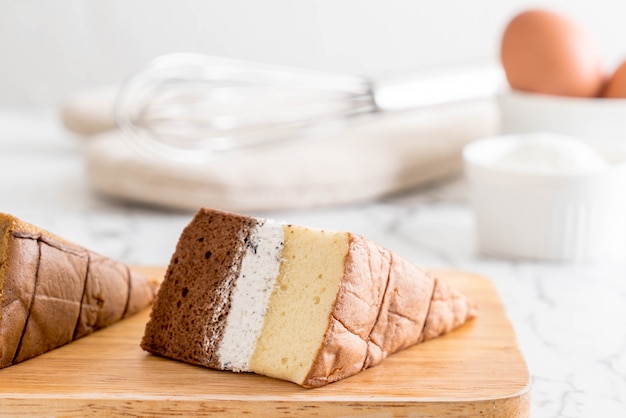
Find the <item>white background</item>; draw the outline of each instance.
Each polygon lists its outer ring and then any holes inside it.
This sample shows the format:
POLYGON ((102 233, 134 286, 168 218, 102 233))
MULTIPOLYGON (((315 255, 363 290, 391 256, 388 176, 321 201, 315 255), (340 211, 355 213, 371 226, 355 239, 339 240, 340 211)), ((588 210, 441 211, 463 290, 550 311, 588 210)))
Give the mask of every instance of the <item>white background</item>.
POLYGON ((266 0, 262 1, 242 0, 63 0, 0 0, 0 107, 55 106, 71 92, 98 84, 121 81, 147 60, 164 53, 191 51, 270 63, 305 67, 343 73, 375 76, 405 74, 415 71, 465 63, 497 62, 500 35, 508 20, 518 11, 539 5, 559 11, 573 18, 593 32, 602 48, 607 69, 626 56, 626 2, 605 0, 567 0, 542 2, 483 0, 446 0, 428 1, 390 0, 266 0))

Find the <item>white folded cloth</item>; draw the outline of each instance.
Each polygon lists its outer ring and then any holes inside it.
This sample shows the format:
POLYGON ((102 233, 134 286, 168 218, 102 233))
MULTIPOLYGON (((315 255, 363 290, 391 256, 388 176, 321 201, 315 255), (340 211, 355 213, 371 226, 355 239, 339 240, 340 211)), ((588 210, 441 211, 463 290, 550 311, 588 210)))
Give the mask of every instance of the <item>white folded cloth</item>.
POLYGON ((87 94, 74 96, 62 107, 63 121, 70 130, 90 138, 86 142, 86 172, 90 183, 97 192, 118 198, 172 208, 190 210, 203 206, 235 211, 264 211, 341 204, 362 201, 401 191, 458 173, 461 167, 461 149, 468 141, 497 133, 499 121, 497 106, 493 100, 470 101, 436 106, 409 111, 372 114, 325 134, 280 142, 266 146, 219 153, 204 163, 184 164, 147 153, 141 153, 126 142, 114 125, 110 93, 102 90, 91 95, 87 94))

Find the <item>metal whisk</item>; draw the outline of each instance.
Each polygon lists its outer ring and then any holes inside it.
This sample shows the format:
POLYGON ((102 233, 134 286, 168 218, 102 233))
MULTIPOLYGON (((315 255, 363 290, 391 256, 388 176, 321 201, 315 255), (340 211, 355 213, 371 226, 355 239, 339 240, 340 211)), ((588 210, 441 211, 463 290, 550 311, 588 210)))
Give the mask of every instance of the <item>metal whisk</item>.
POLYGON ((324 73, 307 70, 266 65, 197 54, 180 53, 157 57, 133 76, 122 86, 116 102, 116 118, 126 137, 135 144, 170 158, 187 161, 201 161, 221 151, 261 145, 290 138, 301 137, 318 128, 347 121, 351 117, 386 110, 397 110, 486 96, 493 93, 501 78, 499 70, 489 69, 415 80, 401 80, 392 85, 375 87, 373 82, 365 78, 324 73))

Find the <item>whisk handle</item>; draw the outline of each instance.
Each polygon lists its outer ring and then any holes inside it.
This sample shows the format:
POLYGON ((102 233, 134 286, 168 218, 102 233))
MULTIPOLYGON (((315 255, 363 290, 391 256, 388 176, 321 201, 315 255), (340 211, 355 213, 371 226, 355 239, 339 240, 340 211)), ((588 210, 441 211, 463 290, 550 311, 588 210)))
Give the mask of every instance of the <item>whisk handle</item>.
POLYGON ((505 80, 502 69, 498 66, 473 66, 450 71, 443 71, 427 75, 416 75, 397 79, 379 80, 374 82, 374 96, 377 108, 382 111, 392 111, 412 109, 442 104, 493 97, 502 87, 505 80))

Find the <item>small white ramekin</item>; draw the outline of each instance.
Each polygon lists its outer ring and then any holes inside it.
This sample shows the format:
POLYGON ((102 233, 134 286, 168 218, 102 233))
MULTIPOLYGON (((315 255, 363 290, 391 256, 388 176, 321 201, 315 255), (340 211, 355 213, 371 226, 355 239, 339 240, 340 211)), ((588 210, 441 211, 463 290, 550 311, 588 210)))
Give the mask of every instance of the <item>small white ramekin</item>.
POLYGON ((465 146, 463 154, 470 191, 470 202, 475 216, 477 239, 480 251, 484 254, 512 259, 587 261, 626 260, 626 141, 603 140, 591 145, 604 157, 611 162, 608 168, 590 172, 559 173, 514 171, 498 166, 497 162, 519 142, 524 140, 524 135, 505 135, 477 140, 465 146))

